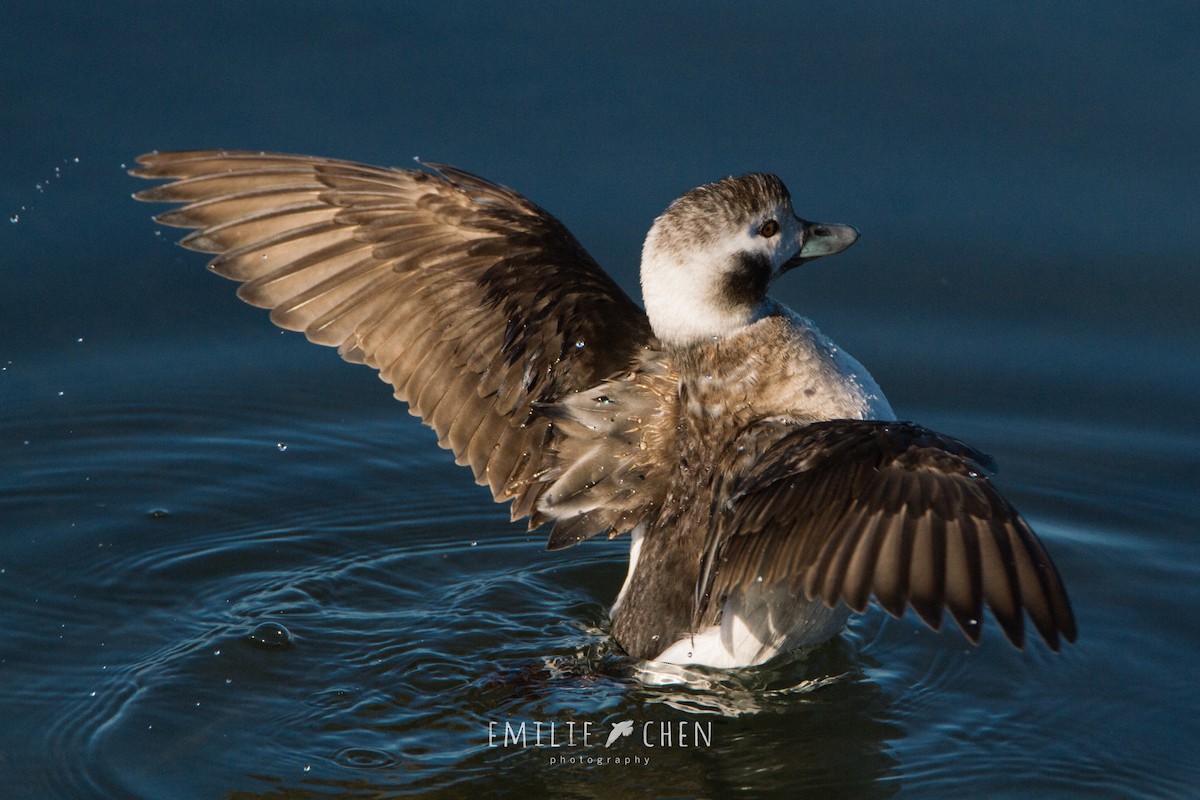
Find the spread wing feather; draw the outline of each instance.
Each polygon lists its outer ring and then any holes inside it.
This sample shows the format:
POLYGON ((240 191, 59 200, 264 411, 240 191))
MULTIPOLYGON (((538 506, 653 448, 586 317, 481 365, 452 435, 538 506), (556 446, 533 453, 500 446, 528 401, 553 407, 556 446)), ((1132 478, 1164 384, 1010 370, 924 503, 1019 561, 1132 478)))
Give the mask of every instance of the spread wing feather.
POLYGON ((831 607, 841 602, 854 611, 863 611, 873 595, 887 612, 899 617, 909 605, 935 630, 947 609, 971 642, 980 640, 983 606, 987 605, 1010 641, 1019 648, 1024 644, 1024 614, 1052 649, 1058 649, 1060 636, 1073 642, 1077 627, 1057 569, 1027 523, 982 474, 990 459, 958 441, 908 423, 838 420, 803 426, 783 435, 734 487, 724 510, 713 519, 703 576, 701 617, 712 623, 727 596, 757 580, 769 583, 787 580, 792 589, 831 607))
POLYGON ((454 168, 429 165, 435 171, 386 169, 331 159, 251 152, 193 151, 149 154, 138 159, 137 177, 171 181, 136 193, 138 200, 183 204, 155 218, 165 225, 197 229, 180 242, 186 248, 217 255, 209 264, 214 272, 242 283, 237 296, 253 305, 270 309, 273 323, 305 334, 312 342, 335 347, 346 360, 371 365, 453 453, 499 501, 511 501, 513 519, 531 514, 547 484, 538 480, 554 458, 552 422, 535 410, 629 369, 653 339, 645 313, 605 274, 562 224, 516 192, 454 168))

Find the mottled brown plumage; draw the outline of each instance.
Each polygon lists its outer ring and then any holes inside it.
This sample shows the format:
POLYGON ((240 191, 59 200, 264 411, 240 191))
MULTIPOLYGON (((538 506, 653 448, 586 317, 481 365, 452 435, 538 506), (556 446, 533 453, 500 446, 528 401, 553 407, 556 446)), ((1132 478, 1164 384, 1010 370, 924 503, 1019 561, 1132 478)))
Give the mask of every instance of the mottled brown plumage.
POLYGON ((708 615, 721 599, 749 580, 787 581, 790 589, 833 606, 839 602, 860 613, 873 595, 892 616, 901 616, 908 604, 935 630, 946 607, 970 641, 979 641, 984 601, 1015 646, 1024 643, 1022 607, 1050 646, 1057 650, 1059 633, 1069 640, 1075 639, 1075 625, 1056 569, 1026 523, 982 473, 990 459, 958 441, 908 423, 835 420, 789 430, 732 486, 705 548, 711 563, 703 591, 709 595, 708 615))
POLYGON ((562 224, 520 195, 451 167, 432 167, 440 173, 376 168, 344 161, 262 153, 201 151, 145 155, 133 175, 174 180, 136 194, 142 201, 187 203, 156 218, 167 225, 200 229, 180 242, 189 249, 218 254, 209 267, 222 276, 243 282, 238 297, 253 305, 270 309, 273 323, 303 333, 315 343, 337 347, 345 359, 373 367, 455 455, 499 501, 511 501, 514 520, 531 514, 546 484, 532 479, 547 468, 551 427, 532 407, 589 387, 628 367, 653 339, 645 315, 593 261, 562 224))
POLYGON ((1077 631, 1055 567, 1026 523, 982 474, 987 458, 953 439, 898 421, 868 374, 803 319, 765 297, 768 283, 791 266, 844 249, 858 236, 851 228, 799 221, 780 179, 758 173, 697 188, 670 205, 649 234, 642 267, 648 307, 668 336, 657 340, 646 314, 605 274, 559 222, 519 194, 454 168, 385 169, 330 159, 247 152, 198 151, 145 155, 132 175, 170 181, 134 195, 141 200, 182 204, 156 218, 164 224, 195 229, 181 244, 215 256, 211 269, 240 283, 239 298, 269 310, 274 323, 338 350, 345 359, 372 367, 494 495, 533 527, 551 521, 550 549, 564 548, 599 534, 634 533, 630 575, 614 608, 613 637, 637 657, 692 661, 689 638, 722 636, 720 656, 693 655, 704 663, 755 664, 781 649, 832 634, 844 618, 820 609, 863 611, 872 596, 897 617, 909 606, 935 629, 947 608, 972 643, 979 640, 984 604, 1016 647, 1024 644, 1023 612, 1053 649, 1077 631), (676 290, 695 298, 696 309, 672 307, 676 290))

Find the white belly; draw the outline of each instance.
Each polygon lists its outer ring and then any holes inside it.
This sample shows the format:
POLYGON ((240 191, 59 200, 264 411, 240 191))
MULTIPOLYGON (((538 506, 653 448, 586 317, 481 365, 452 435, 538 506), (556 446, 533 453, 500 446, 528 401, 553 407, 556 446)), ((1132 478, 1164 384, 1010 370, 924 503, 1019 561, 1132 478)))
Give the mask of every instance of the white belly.
POLYGON ((851 611, 843 605, 830 609, 819 601, 808 601, 791 593, 781 582, 770 589, 749 590, 730 598, 724 606, 720 624, 685 637, 667 647, 654 661, 675 664, 699 664, 719 668, 736 668, 761 664, 781 653, 827 641, 837 635, 844 627, 851 611))

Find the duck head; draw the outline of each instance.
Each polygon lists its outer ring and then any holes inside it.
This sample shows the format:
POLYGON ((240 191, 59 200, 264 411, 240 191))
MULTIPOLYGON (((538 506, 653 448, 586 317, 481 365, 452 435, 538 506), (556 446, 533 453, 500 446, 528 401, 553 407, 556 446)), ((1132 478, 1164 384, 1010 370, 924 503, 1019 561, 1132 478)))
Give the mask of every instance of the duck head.
POLYGON ((641 266, 641 283, 646 310, 656 336, 667 346, 681 346, 732 333, 760 318, 769 311, 767 291, 773 281, 788 270, 813 259, 840 252, 855 242, 859 233, 851 226, 809 222, 795 215, 788 190, 777 176, 763 173, 750 173, 694 188, 673 202, 654 222, 644 243, 641 266))

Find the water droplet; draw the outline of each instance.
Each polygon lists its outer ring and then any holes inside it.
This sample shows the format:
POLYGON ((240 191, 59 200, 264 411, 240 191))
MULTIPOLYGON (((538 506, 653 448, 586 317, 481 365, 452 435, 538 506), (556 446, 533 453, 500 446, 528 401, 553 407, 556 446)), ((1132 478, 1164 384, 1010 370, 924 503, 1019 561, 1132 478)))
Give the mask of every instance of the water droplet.
POLYGON ((168 511, 161 508, 155 508, 147 511, 147 516, 154 519, 162 519, 168 517, 168 511))
POLYGON ((577 340, 575 343, 575 349, 582 349, 587 345, 583 340, 577 340))
POLYGON ((19 214, 12 214, 9 219, 10 223, 15 224, 19 222, 19 214))
POLYGON ((64 391, 58 391, 56 395, 60 397, 64 396, 64 391))
POLYGON ((281 625, 274 622, 263 622, 256 626, 246 637, 247 642, 263 649, 274 650, 288 649, 291 644, 291 634, 281 625))
POLYGON ((283 452, 288 449, 288 445, 284 443, 280 442, 276 444, 278 451, 283 452))
POLYGON ((82 343, 84 340, 83 336, 76 339, 77 344, 78 343, 82 343))

